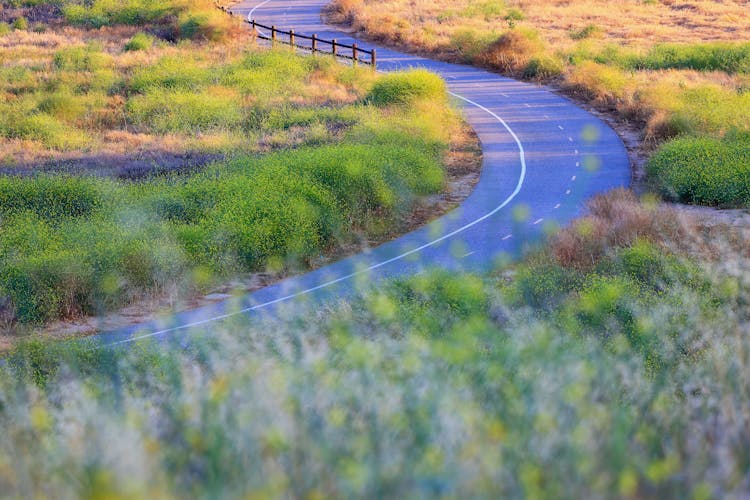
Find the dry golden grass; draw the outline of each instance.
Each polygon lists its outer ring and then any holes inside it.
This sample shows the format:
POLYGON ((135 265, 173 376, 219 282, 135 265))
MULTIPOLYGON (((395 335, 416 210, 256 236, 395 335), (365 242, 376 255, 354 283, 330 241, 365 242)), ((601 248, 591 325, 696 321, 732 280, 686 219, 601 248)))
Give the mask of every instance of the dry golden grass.
MULTIPOLYGON (((203 69, 228 65, 239 61, 249 51, 258 50, 248 32, 237 33, 221 43, 183 42, 179 44, 157 43, 148 50, 126 51, 123 44, 141 29, 137 27, 119 26, 86 29, 61 25, 49 27, 43 32, 17 30, 0 38, 0 67, 4 71, 30 70, 20 83, 0 82, 0 101, 20 115, 13 119, 23 119, 23 110, 31 109, 51 85, 68 87, 82 86, 83 92, 73 91, 74 108, 64 107, 57 114, 81 141, 76 147, 72 142, 64 148, 52 147, 40 140, 22 139, 0 135, 0 164, 25 170, 41 163, 78 161, 96 156, 107 158, 113 155, 139 156, 154 151, 164 154, 178 155, 197 150, 203 153, 224 153, 268 150, 267 141, 242 131, 211 131, 200 133, 157 133, 127 120, 126 104, 130 96, 120 90, 113 94, 108 89, 84 90, 93 83, 110 78, 113 84, 129 81, 136 72, 167 58, 183 60, 193 68, 203 69), (91 74, 60 71, 54 64, 55 53, 63 49, 92 46, 106 60, 99 74, 91 74)), ((348 104, 361 98, 366 89, 357 87, 369 78, 366 74, 355 83, 348 83, 336 78, 333 71, 313 71, 297 88, 294 95, 264 96, 267 105, 319 106, 348 104)), ((236 90, 221 86, 208 87, 206 92, 215 97, 227 97, 227 93, 249 106, 255 103, 255 96, 239 96, 236 90)), ((288 144, 275 144, 289 146, 297 142, 293 137, 288 144)))
POLYGON ((697 251, 703 247, 696 233, 697 219, 653 200, 640 200, 629 190, 619 189, 593 198, 587 203, 588 215, 578 219, 555 235, 550 242, 550 252, 556 262, 564 266, 585 270, 593 268, 607 252, 614 248, 624 248, 630 246, 639 240, 646 240, 656 244, 669 245, 679 244, 681 251, 697 251))
POLYGON ((745 0, 723 0, 713 1, 691 0, 662 0, 657 2, 596 0, 514 0, 505 2, 494 0, 333 0, 330 10, 332 17, 339 22, 344 22, 375 36, 427 49, 446 44, 457 31, 470 30, 500 34, 507 26, 503 5, 521 10, 525 18, 518 25, 533 26, 551 46, 562 49, 572 46, 571 33, 592 24, 598 26, 607 40, 624 45, 643 47, 663 42, 730 41, 750 38, 750 10, 745 0))
POLYGON ((633 71, 617 65, 630 55, 643 54, 657 43, 750 42, 750 8, 745 0, 704 1, 700 0, 622 1, 594 0, 384 0, 334 0, 327 9, 330 20, 347 25, 369 37, 447 60, 468 62, 492 68, 513 76, 554 82, 573 95, 602 109, 616 112, 621 117, 643 125, 645 143, 649 148, 677 134, 692 133, 721 136, 731 129, 750 130, 750 103, 744 96, 750 86, 750 75, 678 69, 633 71), (615 52, 610 63, 594 63, 597 54, 605 54, 609 47, 615 52), (700 101, 706 96, 710 102, 701 108, 700 101))

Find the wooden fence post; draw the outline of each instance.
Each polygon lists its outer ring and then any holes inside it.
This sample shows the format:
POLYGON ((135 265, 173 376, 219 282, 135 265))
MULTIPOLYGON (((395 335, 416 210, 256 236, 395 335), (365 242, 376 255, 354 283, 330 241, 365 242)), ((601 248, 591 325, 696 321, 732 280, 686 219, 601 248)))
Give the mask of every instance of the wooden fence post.
POLYGON ((293 51, 294 51, 295 47, 295 34, 293 29, 292 28, 289 32, 289 42, 291 46, 293 51))
POLYGON ((275 25, 272 25, 271 28, 271 32, 272 46, 274 46, 276 41, 276 29, 275 25))
POLYGON ((372 48, 371 55, 371 65, 373 70, 377 69, 376 68, 377 61, 376 50, 375 48, 372 48))
POLYGON ((358 52, 357 45, 358 44, 354 43, 352 45, 352 56, 354 63, 355 66, 358 60, 358 52))
POLYGON ((336 39, 332 39, 332 54, 334 57, 334 59, 337 55, 337 43, 336 39))
POLYGON ((317 47, 317 35, 313 33, 311 38, 311 50, 313 54, 315 54, 317 47))

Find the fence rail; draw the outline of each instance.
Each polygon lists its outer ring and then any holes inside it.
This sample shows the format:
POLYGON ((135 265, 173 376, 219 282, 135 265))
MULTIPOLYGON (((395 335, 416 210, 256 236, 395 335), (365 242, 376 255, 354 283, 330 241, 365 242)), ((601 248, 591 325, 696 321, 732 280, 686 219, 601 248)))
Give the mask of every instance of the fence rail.
MULTIPOLYGON (((250 24, 256 36, 260 39, 271 41, 272 44, 280 43, 316 53, 328 54, 338 58, 347 59, 357 63, 369 65, 375 70, 377 65, 377 54, 376 49, 369 50, 358 47, 356 43, 349 44, 341 43, 334 39, 330 40, 319 38, 317 34, 307 35, 295 33, 294 29, 282 30, 273 25, 269 26, 258 23, 254 20, 243 19, 244 22, 250 24), (320 45, 330 47, 330 50, 322 49, 320 45), (297 40, 308 41, 310 44, 300 43, 297 40), (269 33, 264 33, 264 29, 269 33)), ((231 15, 236 15, 220 5, 221 10, 231 15)))

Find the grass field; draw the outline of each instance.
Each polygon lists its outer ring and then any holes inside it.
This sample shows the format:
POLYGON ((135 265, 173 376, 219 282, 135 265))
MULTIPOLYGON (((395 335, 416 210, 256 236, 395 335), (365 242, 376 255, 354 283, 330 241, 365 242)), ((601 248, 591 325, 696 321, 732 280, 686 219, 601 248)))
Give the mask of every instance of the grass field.
MULTIPOLYGON (((748 498, 750 358, 750 234, 618 189, 589 201, 584 215, 517 262, 503 262, 483 276, 436 271, 362 290, 357 297, 313 309, 301 306, 281 317, 227 320, 189 342, 149 342, 104 349, 84 340, 57 342, 41 337, 19 338, 0 360, 0 493, 8 498, 360 498, 748 498)), ((0 178, 0 320, 5 327, 109 311, 151 295, 199 293, 224 278, 259 269, 274 273, 304 269, 325 253, 400 230, 420 197, 444 189, 451 139, 471 143, 445 92, 444 82, 419 70, 382 77, 325 60, 254 48, 204 2, 3 1, 0 13, 0 139, 5 175, 0 178)), ((727 42, 726 30, 748 20, 736 2, 661 1, 601 2, 414 1, 422 22, 472 29, 446 37, 468 57, 495 57, 483 62, 534 78, 557 78, 567 88, 644 124, 653 141, 669 140, 653 156, 648 168, 656 187, 668 196, 697 204, 748 205, 748 138, 745 47, 727 42), (691 30, 711 45, 649 45, 648 40, 681 43, 691 30), (505 48, 539 50, 526 63, 503 56, 505 48), (614 49, 585 43, 608 39, 629 41, 614 49), (486 26, 502 26, 502 33, 487 35, 486 26)), ((404 1, 384 2, 397 17, 404 1)), ((350 0, 347 9, 375 5, 350 0)))
POLYGON ((206 2, 92 2, 46 2, 4 3, 1 15, 12 26, 19 19, 44 20, 37 28, 11 27, 0 38, 0 163, 0 269, 0 324, 4 328, 100 314, 146 299, 168 297, 174 304, 246 272, 266 272, 278 276, 308 268, 324 256, 386 239, 407 228, 414 208, 423 197, 444 191, 450 144, 472 141, 457 112, 450 107, 442 80, 423 71, 380 77, 371 71, 337 64, 332 58, 296 56, 288 50, 261 50, 225 15, 206 2))
POLYGON ((91 350, 86 344, 30 343, 18 346, 0 368, 0 420, 4 430, 0 443, 0 488, 10 496, 55 496, 361 497, 365 496, 710 498, 747 496, 748 316, 747 235, 740 239, 720 228, 705 227, 655 203, 644 204, 622 191, 592 200, 589 215, 558 235, 547 250, 485 276, 438 273, 400 281, 321 311, 298 310, 284 321, 226 324, 184 350, 146 343, 126 350, 91 350))
MULTIPOLYGON (((667 175, 662 168, 648 167, 650 183, 666 197, 686 202, 725 206, 748 207, 749 200, 731 194, 721 195, 722 187, 710 170, 715 167, 723 171, 732 170, 738 162, 732 152, 750 149, 750 91, 750 12, 743 1, 710 2, 698 0, 676 2, 669 0, 612 2, 601 0, 586 0, 573 2, 508 0, 410 1, 333 0, 328 10, 329 19, 350 26, 365 36, 444 59, 486 66, 520 78, 554 83, 572 95, 618 115, 620 119, 640 125, 644 146, 649 152, 679 136, 679 142, 665 146, 673 157, 680 154, 680 164, 693 164, 696 175, 683 178, 681 186, 670 184, 675 175, 667 175), (715 149, 710 164, 693 155, 708 139, 731 143, 730 147, 715 149), (716 192, 710 197, 682 195, 683 190, 716 192), (691 140, 696 144, 680 153, 676 150, 691 140)), ((738 171, 734 180, 743 184, 742 190, 750 189, 750 180, 738 171)))

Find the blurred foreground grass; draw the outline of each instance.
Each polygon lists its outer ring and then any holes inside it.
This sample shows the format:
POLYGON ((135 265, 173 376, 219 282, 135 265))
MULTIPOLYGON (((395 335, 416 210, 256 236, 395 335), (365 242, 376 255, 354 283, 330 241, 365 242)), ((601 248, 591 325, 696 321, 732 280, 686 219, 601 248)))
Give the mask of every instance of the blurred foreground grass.
POLYGON ((231 321, 193 338, 188 349, 148 342, 124 350, 91 348, 86 344, 24 344, 8 355, 0 370, 0 488, 9 496, 91 497, 95 496, 310 497, 542 497, 705 498, 747 495, 749 357, 748 307, 750 291, 747 256, 736 250, 747 242, 723 228, 706 228, 661 206, 637 203, 629 194, 618 192, 592 201, 591 214, 554 237, 549 246, 519 263, 484 276, 434 272, 365 292, 360 298, 321 309, 298 308, 282 320, 231 321))

